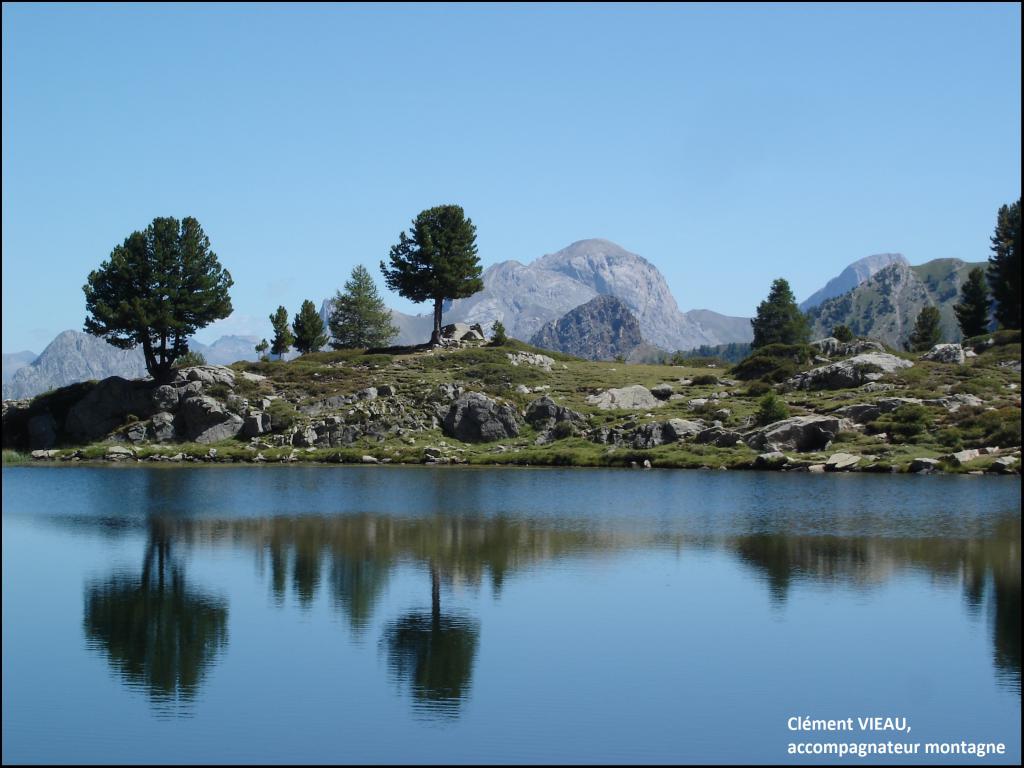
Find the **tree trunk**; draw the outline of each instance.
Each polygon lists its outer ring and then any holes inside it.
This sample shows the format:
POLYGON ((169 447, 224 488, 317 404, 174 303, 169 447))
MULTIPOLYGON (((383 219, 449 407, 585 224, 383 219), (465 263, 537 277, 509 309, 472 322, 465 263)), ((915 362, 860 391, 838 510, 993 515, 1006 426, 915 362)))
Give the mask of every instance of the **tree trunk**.
POLYGON ((432 347, 440 344, 441 334, 441 327, 443 300, 442 296, 434 299, 434 307, 433 330, 430 343, 432 347))

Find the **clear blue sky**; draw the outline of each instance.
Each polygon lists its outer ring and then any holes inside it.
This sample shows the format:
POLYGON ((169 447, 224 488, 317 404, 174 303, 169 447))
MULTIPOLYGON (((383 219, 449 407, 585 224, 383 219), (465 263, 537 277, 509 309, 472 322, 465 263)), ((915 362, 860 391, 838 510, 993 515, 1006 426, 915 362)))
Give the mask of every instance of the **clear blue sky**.
MULTIPOLYGON (((84 279, 128 234, 162 215, 197 216, 234 280, 234 316, 199 333, 203 342, 227 332, 269 334, 268 314, 280 303, 294 313, 303 298, 324 299, 362 262, 380 280, 377 264, 418 211, 435 204, 459 202, 476 224, 483 264, 512 259, 527 262, 583 238, 604 237, 644 256, 662 270, 682 309, 703 308, 749 316, 776 276, 786 276, 801 300, 858 257, 897 250, 915 264, 939 257, 985 259, 998 205, 1018 199, 1021 187, 1021 10, 1012 5, 821 6, 299 6, 66 6, 3 5, 3 351, 40 350, 57 332, 84 323, 84 279)), ((387 295, 392 307, 418 311, 398 296, 387 295)))

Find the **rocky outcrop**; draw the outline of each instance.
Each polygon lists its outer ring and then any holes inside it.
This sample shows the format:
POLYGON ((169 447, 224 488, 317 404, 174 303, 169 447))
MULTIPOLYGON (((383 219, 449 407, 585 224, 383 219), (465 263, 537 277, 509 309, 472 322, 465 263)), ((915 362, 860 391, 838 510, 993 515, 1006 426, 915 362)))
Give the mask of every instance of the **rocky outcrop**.
POLYGON ((588 397, 587 402, 602 410, 617 409, 648 409, 658 407, 665 404, 653 396, 652 392, 641 385, 630 385, 622 388, 613 388, 588 397))
POLYGON ((966 360, 965 352, 960 344, 947 343, 934 345, 929 351, 922 355, 920 359, 935 362, 959 364, 964 364, 966 360))
POLYGON ((622 300, 610 295, 601 295, 571 310, 557 320, 546 324, 529 340, 532 345, 562 352, 586 359, 597 360, 611 360, 628 357, 633 350, 643 343, 639 322, 622 300))
POLYGON ((558 404, 547 395, 531 402, 526 408, 525 421, 535 428, 545 428, 559 422, 568 421, 586 424, 587 418, 578 412, 558 404))
POLYGON ((550 373, 554 361, 551 357, 542 354, 525 352, 516 352, 507 354, 510 364, 514 366, 527 365, 531 365, 550 373))
POLYGON ((80 400, 70 408, 63 428, 72 441, 82 444, 103 439, 113 430, 125 423, 130 415, 138 419, 146 419, 157 410, 153 401, 153 385, 151 381, 130 381, 114 376, 101 381, 80 400))
POLYGON ((745 442, 751 448, 762 451, 768 450, 777 451, 789 450, 802 451, 815 451, 824 450, 831 443, 842 424, 841 419, 831 416, 797 416, 770 424, 747 435, 745 442))
POLYGON ((241 432, 244 423, 242 417, 229 411, 217 400, 208 396, 199 395, 186 398, 181 404, 179 413, 182 423, 185 439, 201 443, 212 443, 235 437, 241 432))
POLYGON ((890 354, 874 352, 862 354, 801 373, 787 380, 786 385, 796 389, 837 389, 857 387, 867 382, 879 380, 884 374, 911 367, 913 363, 890 354))
POLYGON ((519 432, 515 409, 507 404, 501 404, 481 393, 469 392, 457 398, 450 406, 441 426, 446 435, 465 442, 488 442, 516 436, 519 432))

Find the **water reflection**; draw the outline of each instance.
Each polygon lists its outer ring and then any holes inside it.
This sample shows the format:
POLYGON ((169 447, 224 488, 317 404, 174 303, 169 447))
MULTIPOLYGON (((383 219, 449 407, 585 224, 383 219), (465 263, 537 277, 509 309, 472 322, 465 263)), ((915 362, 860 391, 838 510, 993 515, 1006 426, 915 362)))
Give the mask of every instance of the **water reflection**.
MULTIPOLYGON (((325 593, 357 638, 379 625, 379 643, 390 675, 409 696, 417 713, 446 718, 458 717, 470 693, 480 640, 480 621, 460 611, 444 610, 442 596, 446 584, 480 586, 487 579, 496 597, 509 579, 544 562, 650 549, 684 553, 689 548, 711 548, 727 552, 754 570, 767 588, 767 598, 782 607, 795 587, 805 582, 843 589, 872 590, 903 570, 925 572, 938 584, 961 589, 967 612, 990 623, 994 665, 1003 684, 1020 694, 1020 518, 1002 517, 985 538, 890 538, 764 534, 707 537, 662 526, 653 532, 641 526, 611 528, 592 521, 434 514, 415 517, 367 514, 221 519, 152 515, 146 522, 146 549, 140 574, 117 573, 86 588, 84 629, 91 646, 103 649, 111 664, 130 686, 144 686, 157 706, 190 701, 227 642, 227 603, 187 584, 184 561, 173 554, 183 546, 237 547, 250 552, 266 567, 272 601, 284 607, 290 594, 302 610, 312 610, 318 594, 325 593), (411 564, 430 576, 431 606, 391 616, 376 616, 397 567, 411 564)), ((682 589, 710 589, 710 584, 688 584, 682 589)))
POLYGON ((187 712, 205 673, 227 643, 227 603, 187 585, 182 566, 172 555, 172 535, 163 521, 153 520, 149 526, 145 554, 140 574, 116 573, 104 580, 86 585, 83 629, 90 646, 102 650, 112 666, 130 686, 145 688, 159 710, 187 712))

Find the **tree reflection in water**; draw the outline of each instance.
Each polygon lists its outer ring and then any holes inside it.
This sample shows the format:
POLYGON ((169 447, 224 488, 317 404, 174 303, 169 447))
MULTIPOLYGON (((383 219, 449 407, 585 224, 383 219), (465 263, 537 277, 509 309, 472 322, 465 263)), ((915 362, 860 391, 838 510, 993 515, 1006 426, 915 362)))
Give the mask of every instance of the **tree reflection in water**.
POLYGON ((168 711, 185 710, 194 698, 204 675, 218 654, 227 644, 227 603, 193 589, 187 584, 181 564, 172 559, 170 536, 158 521, 150 521, 146 551, 140 575, 120 573, 86 586, 84 614, 84 630, 90 646, 102 650, 112 665, 130 686, 144 688, 159 709, 168 711))

